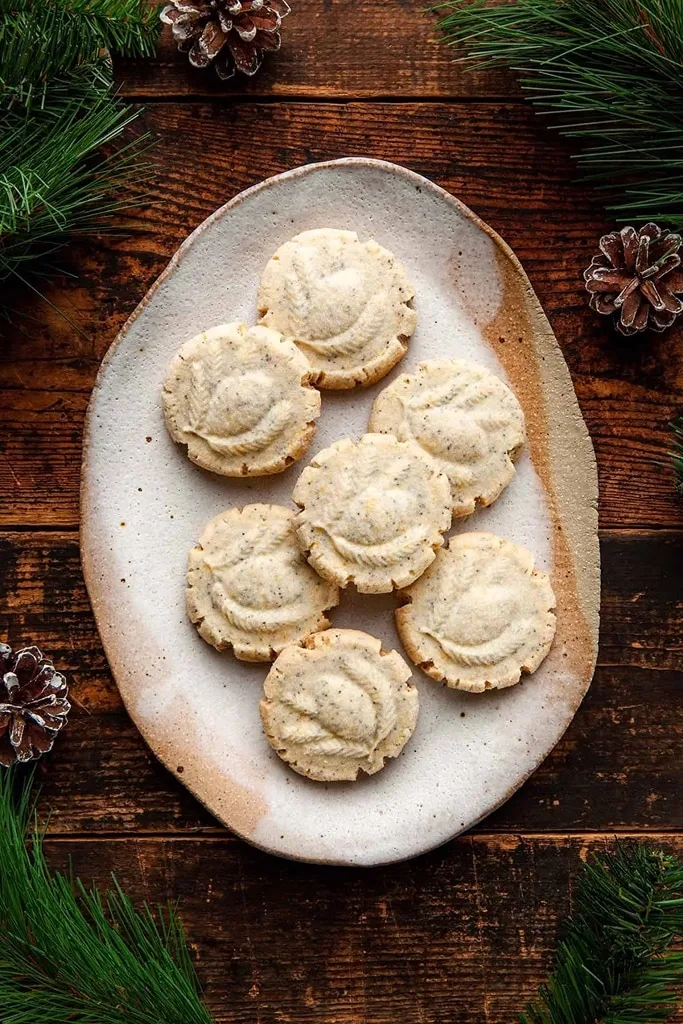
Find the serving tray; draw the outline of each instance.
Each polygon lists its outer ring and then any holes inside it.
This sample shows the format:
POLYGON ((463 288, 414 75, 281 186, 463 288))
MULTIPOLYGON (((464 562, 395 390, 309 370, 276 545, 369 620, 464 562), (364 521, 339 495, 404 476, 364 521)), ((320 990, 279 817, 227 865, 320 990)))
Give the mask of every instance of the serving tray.
MULTIPOLYGON (((591 680, 597 651, 599 600, 596 469, 593 450, 561 351, 523 269, 507 245, 460 202, 428 180, 404 168, 377 160, 352 158, 295 168, 239 194, 193 231, 127 323, 103 361, 89 407, 83 452, 81 549, 86 582, 105 650, 127 709, 156 756, 227 826, 262 849, 294 859, 352 865, 375 865, 412 857, 449 839, 491 813, 519 787, 563 735, 591 680), (446 690, 414 669, 422 706, 417 730, 401 756, 376 775, 353 783, 322 785, 296 775, 270 750, 261 729, 257 706, 267 665, 247 665, 199 640, 184 611, 186 557, 208 519, 229 506, 259 501, 291 505, 290 492, 307 458, 278 476, 235 481, 200 471, 166 435, 159 396, 167 363, 184 340, 213 325, 239 318, 254 322, 257 282, 268 257, 293 234, 315 227, 347 228, 392 250, 405 265, 416 290, 417 329, 405 358, 386 379, 366 391, 323 393, 322 416, 309 455, 342 437, 363 434, 374 397, 397 373, 413 370, 422 359, 449 356, 474 359, 507 379, 524 407, 529 438, 513 481, 494 505, 455 525, 454 531, 485 529, 528 546, 551 576, 557 599, 558 629, 553 649, 538 671, 511 689, 476 695, 446 690)), ((386 647, 402 650, 393 625, 394 596, 343 595, 332 624, 360 628, 380 637, 386 647)))

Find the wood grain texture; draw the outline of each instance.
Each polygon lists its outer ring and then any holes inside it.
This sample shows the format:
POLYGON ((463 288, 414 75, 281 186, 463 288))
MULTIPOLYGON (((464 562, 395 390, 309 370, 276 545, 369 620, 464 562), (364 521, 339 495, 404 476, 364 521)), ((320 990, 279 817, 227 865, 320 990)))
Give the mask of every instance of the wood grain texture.
POLYGON ((158 140, 153 191, 158 200, 132 223, 133 234, 116 239, 92 237, 72 248, 67 279, 55 281, 48 294, 78 329, 44 308, 41 320, 25 319, 0 343, 0 525, 22 528, 0 534, 0 631, 15 643, 36 641, 70 674, 75 703, 72 720, 51 757, 39 765, 43 809, 52 808, 48 858, 106 886, 112 869, 135 900, 179 900, 209 1005, 219 1021, 239 1024, 512 1024, 525 1000, 548 973, 560 919, 571 908, 572 880, 589 851, 633 829, 683 855, 681 555, 683 506, 671 489, 666 423, 683 401, 682 333, 625 341, 587 309, 580 276, 608 222, 587 190, 575 184, 569 153, 522 103, 514 78, 459 69, 435 37, 434 22, 406 0, 299 0, 284 27, 284 46, 257 78, 219 87, 211 75, 192 72, 165 32, 156 60, 118 64, 123 95, 151 103, 135 131, 147 130, 158 140), (413 862, 370 871, 285 863, 248 847, 223 829, 158 765, 125 713, 108 670, 79 572, 77 538, 80 437, 88 396, 103 352, 184 237, 242 187, 303 162, 360 154, 401 162, 449 189, 489 222, 518 252, 562 345, 598 455, 603 557, 602 641, 595 683, 562 741, 522 790, 475 832, 413 862))
MULTIPOLYGON (((487 830, 658 829, 675 824, 683 828, 683 808, 678 784, 683 727, 681 636, 683 632, 680 580, 683 567, 683 533, 661 531, 654 534, 606 534, 602 540, 603 576, 603 628, 598 670, 590 691, 565 737, 520 792, 482 827, 487 830)), ((0 592, 7 596, 0 618, 0 633, 16 645, 35 641, 70 675, 75 706, 70 725, 42 770, 45 801, 53 808, 52 832, 186 832, 217 827, 215 822, 158 764, 127 717, 106 664, 83 585, 75 534, 0 534, 0 592)))
POLYGON ((117 79, 124 95, 130 98, 209 97, 302 97, 319 99, 365 97, 503 97, 520 94, 513 77, 500 71, 465 71, 453 63, 454 54, 440 41, 436 17, 427 14, 409 0, 398 0, 389 7, 383 0, 365 0, 352 6, 342 0, 297 0, 282 27, 283 44, 280 52, 267 58, 259 74, 251 79, 240 76, 222 84, 212 71, 202 73, 189 65, 186 55, 179 54, 167 26, 163 30, 155 60, 117 62, 117 79))
POLYGON ((681 580, 683 507, 671 488, 666 422, 683 402, 682 329, 654 338, 619 340, 587 308, 580 277, 607 222, 589 191, 575 184, 568 148, 540 126, 509 74, 461 70, 435 36, 435 22, 406 0, 387 6, 384 0, 299 0, 284 27, 284 46, 257 78, 224 85, 189 67, 165 31, 156 60, 116 65, 123 95, 150 102, 136 129, 156 137, 155 204, 139 215, 125 238, 92 237, 72 248, 68 269, 78 276, 56 281, 48 294, 77 327, 25 300, 26 318, 0 346, 0 526, 21 528, 0 535, 0 637, 41 644, 70 675, 75 706, 70 726, 40 770, 43 809, 53 808, 47 851, 49 859, 105 886, 113 869, 135 900, 179 900, 210 1008, 219 1021, 254 1024, 510 1024, 550 967, 560 919, 571 907, 573 878, 588 853, 632 829, 683 854, 681 580), (525 786, 477 831, 413 862, 370 871, 322 868, 280 861, 252 849, 226 832, 159 766, 124 712, 97 635, 80 573, 76 533, 81 427, 97 367, 113 337, 189 231, 242 188, 300 163, 348 155, 372 155, 405 164, 451 190, 501 233, 521 258, 564 350, 599 459, 602 522, 603 536, 602 642, 596 679, 565 737, 525 786))
POLYGON ((527 270, 561 343, 599 459, 602 527, 681 527, 683 506, 673 491, 666 453, 670 440, 667 423, 683 400, 683 375, 677 354, 683 330, 635 341, 616 338, 607 324, 588 310, 581 278, 605 223, 583 189, 571 183, 572 167, 564 146, 539 128, 527 106, 495 104, 375 103, 319 104, 277 102, 270 104, 162 104, 147 109, 141 124, 160 139, 155 154, 159 167, 155 188, 158 199, 133 226, 136 233, 124 239, 94 238, 71 251, 76 280, 61 280, 49 294, 79 328, 81 334, 48 310, 43 325, 28 321, 6 342, 0 377, 0 524, 76 526, 81 431, 88 396, 100 360, 116 333, 187 233, 236 192, 266 176, 307 161, 359 154, 392 159, 427 175, 466 202, 512 245, 527 270))
MULTIPOLYGON (((582 862, 610 840, 603 836, 470 835, 406 864, 371 870, 338 869, 290 863, 270 857, 227 837, 193 839, 67 840, 46 844, 51 863, 65 867, 70 863, 83 878, 106 885, 113 869, 128 892, 138 901, 178 900, 207 1001, 218 1022, 295 1024, 511 1024, 551 967, 560 921, 571 909, 573 883, 582 862)), ((683 855, 683 836, 667 834, 651 837, 658 845, 683 855)), ((683 1022, 681 1010, 671 1024, 683 1022)))

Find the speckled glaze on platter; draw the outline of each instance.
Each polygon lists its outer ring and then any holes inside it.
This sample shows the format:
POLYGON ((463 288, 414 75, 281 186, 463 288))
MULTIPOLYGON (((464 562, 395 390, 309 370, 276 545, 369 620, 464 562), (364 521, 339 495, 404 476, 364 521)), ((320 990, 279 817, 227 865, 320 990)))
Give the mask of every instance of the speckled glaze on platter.
MULTIPOLYGON (((517 789, 563 735, 591 680, 597 651, 599 603, 596 470, 593 450, 561 351, 524 272, 507 245, 462 204, 434 184, 400 166, 368 159, 351 158, 294 169, 246 190, 210 217, 189 237, 123 329, 104 359, 88 410, 82 477, 82 556, 87 585, 108 659, 128 710, 154 753, 227 826, 259 847, 285 857, 322 863, 373 865, 410 858, 444 842, 488 815, 517 789), (184 611, 186 557, 207 520, 229 506, 257 502, 291 505, 290 493, 306 459, 276 477, 239 480, 217 478, 195 467, 166 433, 159 399, 168 360, 185 340, 216 323, 240 318, 254 322, 258 279, 269 256, 293 234, 323 225, 349 229, 390 249, 405 266, 415 289, 418 326, 405 357, 387 378, 367 390, 325 394, 312 454, 343 437, 363 434, 375 394, 398 373, 413 371, 421 360, 450 356, 476 360, 508 380, 524 408, 529 436, 514 479, 496 503, 454 526, 454 531, 487 530, 529 547, 550 577, 558 600, 556 641, 539 670, 514 688, 477 695, 448 691, 415 670, 421 707, 417 730, 401 756, 378 774, 355 782, 323 785, 293 774, 269 747, 260 725, 259 704, 266 667, 241 663, 201 642, 184 611)), ((386 648, 402 651, 393 623, 394 596, 352 596, 330 615, 334 626, 360 628, 381 638, 386 648)))

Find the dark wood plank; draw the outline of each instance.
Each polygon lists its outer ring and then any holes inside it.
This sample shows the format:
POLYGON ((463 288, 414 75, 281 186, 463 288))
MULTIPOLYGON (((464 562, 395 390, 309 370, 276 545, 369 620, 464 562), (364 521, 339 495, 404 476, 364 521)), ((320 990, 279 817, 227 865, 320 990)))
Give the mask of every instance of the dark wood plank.
POLYGON ((185 235, 222 202, 262 177, 308 161, 353 154, 390 158, 424 173, 459 196, 502 234, 520 256, 548 313, 571 368, 578 396, 596 447, 601 480, 601 522, 604 527, 680 527, 683 505, 673 492, 666 454, 670 441, 667 423, 683 400, 681 365, 672 355, 683 331, 632 341, 616 338, 606 323, 587 309, 581 276, 605 224, 587 192, 571 183, 572 166, 564 146, 541 128, 526 105, 345 103, 341 104, 275 103, 271 104, 158 105, 146 111, 142 125, 160 137, 156 155, 160 169, 154 186, 160 202, 149 207, 135 224, 137 233, 125 239, 94 238, 72 250, 72 268, 79 278, 61 281, 48 293, 81 330, 81 335, 48 309, 43 324, 27 321, 5 342, 0 377, 0 524, 77 525, 78 517, 79 438, 88 395, 99 361, 115 334, 185 235))
MULTIPOLYGON (((683 740, 682 681, 681 672, 598 667, 592 687, 563 739, 520 791, 479 829, 518 833, 529 829, 551 832, 573 829, 622 831, 627 828, 648 831, 682 825, 680 751, 683 740)), ((218 829, 216 821, 160 766, 124 712, 94 713, 75 707, 70 724, 49 759, 40 766, 45 805, 54 807, 51 830, 62 833, 188 833, 218 829)), ((76 698, 84 681, 92 691, 97 685, 94 677, 78 670, 76 698)))
MULTIPOLYGON (((598 671, 588 695, 566 735, 522 790, 483 826, 486 830, 659 829, 682 825, 680 748, 683 741, 683 657, 681 653, 683 618, 679 584, 683 559, 683 532, 651 534, 606 534, 603 538, 603 629, 598 671)), ((70 677, 76 705, 70 725, 41 769, 47 802, 53 807, 52 829, 61 832, 131 831, 163 832, 213 828, 216 823, 157 763, 123 710, 100 645, 82 581, 76 535, 19 533, 0 536, 0 593, 7 595, 0 617, 0 633, 15 644, 37 642, 70 677)))
MULTIPOLYGON (((323 1024, 513 1024, 552 966, 561 921, 570 910, 573 884, 583 859, 606 846, 607 837, 577 835, 572 837, 471 835, 409 863, 370 871, 317 867, 278 860, 227 838, 47 842, 48 857, 56 867, 70 863, 83 878, 106 886, 112 869, 136 901, 178 901, 209 1008, 219 1022, 323 1024)), ((668 834, 652 837, 657 845, 683 855, 683 837, 668 834)), ((671 1022, 683 1022, 683 1004, 671 1022)))
POLYGON ((603 536, 601 544, 602 560, 602 598, 599 665, 607 667, 633 665, 658 672, 683 671, 683 604, 681 586, 683 575, 683 533, 661 532, 656 534, 614 533, 603 536))
POLYGON ((282 27, 283 44, 280 52, 267 58, 259 74, 251 79, 240 76, 222 84, 212 72, 201 72, 189 66, 186 55, 179 54, 167 26, 163 30, 155 60, 117 61, 117 79, 124 95, 132 98, 276 96, 324 99, 366 97, 504 97, 519 93, 514 77, 499 71, 470 71, 453 63, 453 54, 439 38, 436 19, 407 0, 401 0, 389 8, 380 0, 365 0, 351 7, 340 0, 297 0, 282 27))

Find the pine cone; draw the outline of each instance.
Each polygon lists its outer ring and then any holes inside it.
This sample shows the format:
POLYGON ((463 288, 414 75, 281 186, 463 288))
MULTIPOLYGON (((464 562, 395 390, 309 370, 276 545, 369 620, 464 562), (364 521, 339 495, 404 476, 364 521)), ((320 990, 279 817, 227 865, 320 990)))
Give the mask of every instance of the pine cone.
POLYGON ((26 762, 37 758, 51 749, 57 734, 66 723, 71 706, 67 699, 68 691, 65 678, 44 657, 37 647, 31 646, 14 653, 9 645, 0 643, 0 764, 10 768, 15 762, 26 762))
POLYGON ((652 222, 637 231, 631 226, 604 236, 600 240, 601 254, 594 257, 584 275, 587 290, 591 293, 590 307, 603 315, 614 314, 616 327, 623 335, 631 335, 649 328, 661 332, 671 325, 683 310, 683 303, 679 297, 683 292, 683 272, 680 268, 682 237, 662 229, 652 222))
POLYGON ((162 21, 172 26, 173 35, 181 52, 188 52, 190 64, 202 69, 213 64, 220 79, 229 79, 237 70, 249 76, 254 75, 261 65, 264 52, 280 50, 281 41, 279 29, 283 18, 291 11, 287 0, 192 0, 173 0, 163 8, 160 16, 162 21))

